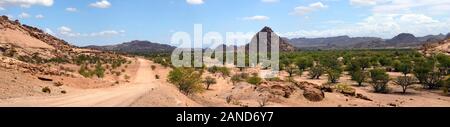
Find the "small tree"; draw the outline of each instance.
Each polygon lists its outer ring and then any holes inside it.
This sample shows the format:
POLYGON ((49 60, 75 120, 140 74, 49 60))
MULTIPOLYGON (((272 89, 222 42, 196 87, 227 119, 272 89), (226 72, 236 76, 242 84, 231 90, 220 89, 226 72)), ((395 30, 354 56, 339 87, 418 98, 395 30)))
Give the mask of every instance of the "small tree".
POLYGON ((308 68, 313 66, 314 65, 314 61, 310 58, 306 57, 300 57, 302 58, 298 58, 296 61, 297 66, 300 70, 304 70, 308 68))
POLYGON ((370 71, 371 81, 372 84, 375 92, 378 93, 386 93, 388 92, 388 88, 389 76, 386 72, 385 70, 381 69, 375 69, 370 71))
POLYGON ((398 72, 403 72, 401 73, 405 75, 403 76, 406 76, 410 73, 412 72, 412 67, 411 63, 405 62, 398 64, 395 66, 395 70, 398 72))
POLYGON ((285 69, 287 73, 288 71, 289 77, 291 77, 295 74, 299 72, 299 71, 298 67, 291 64, 292 65, 287 65, 286 64, 285 69))
POLYGON ((362 86, 365 81, 366 81, 369 76, 370 75, 366 72, 361 70, 358 70, 358 71, 351 73, 351 78, 352 80, 357 82, 359 86, 362 86))
POLYGON ((360 67, 361 67, 362 70, 365 70, 366 68, 370 68, 372 64, 371 65, 370 58, 362 57, 364 58, 357 58, 354 62, 356 63, 352 63, 358 65, 360 67))
POLYGON ((426 81, 429 76, 429 74, 433 71, 433 67, 434 63, 430 61, 426 61, 422 62, 419 62, 414 65, 414 67, 413 72, 415 76, 419 81, 421 84, 425 84, 426 81))
POLYGON ((323 74, 325 70, 324 69, 322 66, 318 65, 315 65, 317 66, 311 68, 309 72, 309 75, 311 79, 320 79, 320 78, 323 74))
POLYGON ((151 69, 154 70, 156 69, 156 66, 155 65, 151 65, 151 69))
POLYGON ((402 76, 400 77, 399 77, 396 79, 394 81, 395 84, 401 86, 403 91, 401 92, 404 94, 405 94, 408 88, 416 82, 416 79, 414 77, 408 76, 402 76))
POLYGON ((327 71, 328 75, 328 79, 330 83, 337 83, 340 77, 341 77, 341 73, 343 73, 339 70, 330 69, 327 71))
POLYGON ((442 76, 442 73, 438 72, 430 72, 432 73, 428 73, 427 77, 426 75, 426 79, 423 84, 423 85, 429 89, 435 89, 441 87, 443 84, 444 76, 442 76))
POLYGON ((175 68, 175 69, 170 72, 169 71, 168 81, 173 84, 177 86, 179 90, 183 92, 184 94, 189 95, 194 94, 203 90, 202 86, 200 85, 201 83, 201 74, 195 71, 194 69, 190 68, 175 68))
POLYGON ((212 78, 211 76, 207 76, 205 79, 204 83, 206 84, 206 89, 209 90, 210 86, 216 84, 217 83, 216 79, 212 78))

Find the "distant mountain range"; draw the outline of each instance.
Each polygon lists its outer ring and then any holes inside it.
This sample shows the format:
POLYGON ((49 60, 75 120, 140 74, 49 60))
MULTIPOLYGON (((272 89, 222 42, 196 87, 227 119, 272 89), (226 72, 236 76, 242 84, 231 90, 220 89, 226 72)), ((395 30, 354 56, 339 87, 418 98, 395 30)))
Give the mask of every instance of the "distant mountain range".
POLYGON ((294 38, 289 40, 291 44, 300 49, 368 49, 391 48, 417 48, 426 43, 430 42, 434 42, 441 41, 449 37, 450 37, 450 33, 446 35, 442 34, 436 35, 430 35, 422 37, 417 37, 412 34, 406 33, 402 33, 391 39, 385 39, 374 37, 356 37, 342 36, 322 38, 294 38))
POLYGON ((88 48, 93 49, 105 51, 112 51, 126 53, 159 53, 164 52, 162 53, 168 52, 172 52, 176 47, 164 44, 149 42, 151 41, 144 41, 134 40, 134 41, 122 43, 122 44, 113 45, 101 46, 97 46, 93 45, 84 47, 84 48, 88 48))
MULTIPOLYGON (((446 35, 442 34, 436 35, 430 35, 422 37, 416 37, 415 35, 407 33, 402 33, 390 39, 384 39, 376 37, 355 37, 343 36, 320 38, 297 38, 289 39, 280 37, 280 51, 309 50, 314 50, 321 49, 325 50, 334 49, 382 49, 405 48, 419 48, 423 45, 429 43, 433 43, 438 42, 450 37, 450 32, 446 35)), ((164 44, 149 42, 151 41, 140 41, 136 40, 134 41, 128 42, 116 45, 98 46, 93 46, 95 45, 85 47, 83 48, 87 48, 105 51, 112 51, 126 53, 151 53, 172 52, 176 47, 164 44)), ((267 32, 269 35, 274 32, 270 27, 265 27, 259 31, 262 32, 267 32)), ((236 46, 232 46, 220 45, 223 47, 232 48, 236 48, 236 46)), ((257 37, 260 33, 258 31, 253 38, 257 37)), ((258 38, 256 42, 259 46, 260 41, 258 38)), ((245 45, 247 50, 250 43, 245 45)), ((271 36, 266 37, 271 40, 271 36)), ((270 41, 268 43, 270 50, 270 41)))

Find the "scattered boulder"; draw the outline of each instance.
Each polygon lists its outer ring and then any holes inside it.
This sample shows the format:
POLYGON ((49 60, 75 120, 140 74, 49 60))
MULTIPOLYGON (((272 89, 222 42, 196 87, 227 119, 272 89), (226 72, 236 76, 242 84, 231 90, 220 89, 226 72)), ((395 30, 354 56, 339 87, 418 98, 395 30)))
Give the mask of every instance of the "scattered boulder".
POLYGON ((37 78, 42 81, 50 81, 50 82, 54 80, 52 79, 47 77, 39 76, 37 78))
POLYGON ((388 106, 397 107, 398 107, 398 105, 394 103, 389 103, 388 106))
POLYGON ((368 101, 373 101, 373 100, 366 96, 362 94, 358 93, 356 96, 356 98, 362 99, 368 101))
POLYGON ((51 89, 48 87, 44 87, 43 89, 42 87, 42 92, 50 94, 51 93, 51 89))
POLYGON ((332 84, 323 84, 321 88, 322 91, 332 93, 334 90, 334 86, 333 88, 332 84))
POLYGON ((325 96, 324 92, 319 89, 309 88, 308 88, 304 89, 304 91, 303 96, 310 101, 316 102, 321 101, 325 98, 325 96))
POLYGON ((271 94, 276 96, 280 96, 285 98, 289 98, 292 94, 293 93, 295 92, 295 88, 289 85, 285 85, 277 83, 267 82, 261 85, 256 88, 257 91, 263 93, 263 92, 267 92, 271 94))
POLYGON ((325 98, 325 93, 322 91, 322 87, 316 84, 311 83, 307 82, 298 82, 294 84, 301 89, 304 90, 303 96, 310 101, 316 102, 321 101, 325 98))
POLYGON ((63 83, 58 81, 59 82, 55 82, 54 84, 57 88, 58 87, 65 85, 63 83))

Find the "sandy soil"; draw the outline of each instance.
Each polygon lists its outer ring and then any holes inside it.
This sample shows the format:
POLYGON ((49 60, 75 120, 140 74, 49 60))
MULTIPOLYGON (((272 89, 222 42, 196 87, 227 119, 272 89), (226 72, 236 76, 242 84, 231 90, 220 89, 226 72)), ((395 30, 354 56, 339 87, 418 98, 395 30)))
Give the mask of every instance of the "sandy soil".
POLYGON ((0 43, 9 43, 17 45, 23 48, 42 48, 49 49, 53 49, 55 48, 51 46, 46 43, 39 40, 28 35, 21 31, 8 29, 3 29, 5 30, 0 30, 0 43))
MULTIPOLYGON (((162 66, 158 64, 151 63, 151 65, 155 65, 156 69, 152 71, 154 72, 153 75, 147 75, 151 77, 148 78, 155 78, 157 74, 159 77, 160 75, 160 79, 156 79, 151 83, 155 85, 155 87, 153 88, 130 105, 133 107, 199 107, 203 106, 199 104, 183 94, 173 85, 167 82, 167 77, 170 71, 170 68, 167 68, 162 66)), ((150 69, 152 68, 148 67, 145 69, 152 70, 150 69)))
MULTIPOLYGON (((356 92, 368 97, 374 101, 369 101, 349 96, 339 93, 325 93, 325 100, 318 102, 312 102, 303 97, 302 90, 298 90, 289 98, 277 97, 279 98, 274 101, 268 103, 267 107, 395 107, 450 107, 450 97, 442 95, 442 91, 438 90, 423 90, 420 85, 416 85, 409 89, 407 94, 401 94, 401 88, 390 83, 389 87, 391 88, 392 93, 386 94, 373 93, 373 88, 368 84, 366 84, 362 87, 358 87, 356 83, 350 80, 350 76, 345 75, 340 79, 341 83, 350 85, 353 88, 355 88, 356 92)), ((257 101, 260 94, 254 91, 253 86, 244 82, 237 84, 239 85, 234 86, 229 82, 229 78, 225 79, 221 77, 216 77, 218 84, 211 86, 211 89, 192 97, 195 101, 205 106, 222 107, 230 107, 243 106, 258 107, 259 105, 257 101), (226 103, 226 97, 231 95, 233 95, 236 101, 229 104, 226 103)), ((321 85, 322 84, 327 83, 327 79, 326 75, 321 77, 322 78, 318 80, 307 78, 307 71, 301 76, 296 76, 295 80, 300 81, 305 81, 321 85)), ((403 75, 400 73, 388 73, 393 78, 403 75)), ((280 74, 282 79, 288 75, 285 71, 280 74)), ((204 76, 214 76, 214 75, 206 73, 204 76)), ((245 70, 248 72, 254 72, 254 70, 245 70)))
POLYGON ((135 100, 139 98, 146 93, 153 90, 157 89, 158 86, 157 81, 154 76, 154 72, 150 68, 150 62, 143 59, 139 59, 138 62, 140 63, 138 71, 134 80, 127 84, 109 88, 104 88, 83 90, 79 90, 73 91, 65 95, 58 96, 42 97, 29 97, 8 99, 0 101, 0 106, 4 106, 35 107, 117 107, 130 106, 135 100))

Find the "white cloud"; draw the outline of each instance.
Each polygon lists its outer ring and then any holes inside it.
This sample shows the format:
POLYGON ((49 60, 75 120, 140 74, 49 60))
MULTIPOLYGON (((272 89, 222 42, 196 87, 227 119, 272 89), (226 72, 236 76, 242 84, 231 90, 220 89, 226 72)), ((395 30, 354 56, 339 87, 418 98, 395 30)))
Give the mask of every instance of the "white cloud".
POLYGON ((102 1, 98 1, 94 3, 91 3, 90 5, 91 7, 100 8, 104 8, 102 9, 111 7, 111 3, 107 0, 100 0, 102 1))
POLYGON ((71 12, 77 12, 79 10, 77 8, 69 7, 65 9, 66 11, 71 12))
POLYGON ((35 16, 35 18, 40 19, 44 18, 44 15, 40 14, 39 14, 35 16))
POLYGON ((109 36, 121 35, 122 34, 126 32, 123 30, 118 31, 114 30, 106 30, 104 31, 103 31, 95 33, 91 33, 90 36, 94 37, 109 36))
POLYGON ((297 15, 304 15, 308 13, 322 9, 326 8, 329 6, 322 4, 324 3, 318 2, 310 4, 307 6, 299 6, 294 9, 294 13, 293 11, 292 14, 297 15))
POLYGON ((377 0, 350 0, 350 4, 352 5, 361 6, 376 5, 377 4, 377 0))
POLYGON ((197 5, 204 4, 204 0, 186 0, 186 1, 188 4, 197 5))
POLYGON ((124 35, 122 34, 126 32, 123 30, 118 30, 120 31, 114 30, 106 30, 98 32, 88 33, 80 33, 72 31, 72 29, 68 27, 64 26, 62 26, 58 28, 58 34, 67 37, 109 37, 113 36, 124 35))
POLYGON ((7 10, 5 8, 1 7, 0 6, 0 11, 2 11, 7 10))
POLYGON ((372 6, 372 12, 375 13, 382 13, 386 14, 399 13, 416 13, 437 14, 449 14, 445 12, 450 11, 450 1, 448 0, 349 0, 351 5, 358 6, 372 6))
POLYGON ((355 36, 367 36, 376 37, 391 38, 401 33, 410 33, 414 34, 418 36, 423 36, 431 34, 448 33, 450 28, 450 20, 437 20, 423 14, 376 14, 372 15, 357 23, 346 25, 340 25, 334 28, 321 30, 304 30, 293 32, 283 33, 279 35, 290 37, 325 37, 346 35, 355 36))
POLYGON ((53 0, 0 0, 0 6, 4 7, 5 6, 14 6, 29 7, 33 5, 50 6, 52 6, 54 2, 53 0))
POLYGON ((270 17, 257 15, 258 16, 244 17, 243 20, 260 21, 265 21, 270 19, 270 17))
POLYGON ((261 2, 266 3, 276 3, 281 1, 279 0, 261 0, 261 2))
POLYGON ((20 18, 24 18, 22 19, 26 18, 29 18, 30 16, 30 14, 23 12, 17 16, 20 18))
POLYGON ((49 28, 45 28, 44 32, 51 35, 55 35, 55 33, 49 28))

